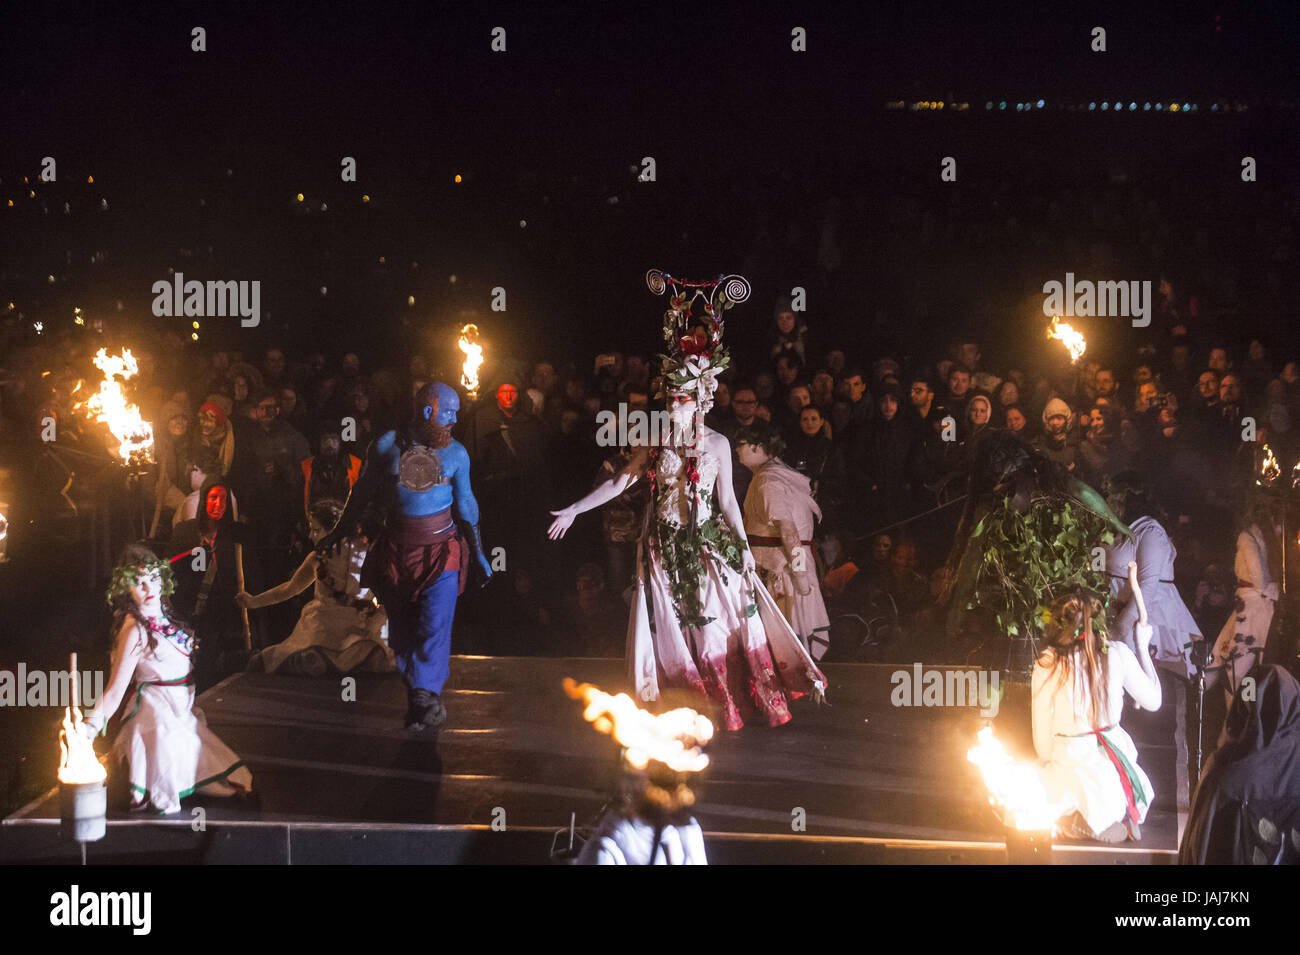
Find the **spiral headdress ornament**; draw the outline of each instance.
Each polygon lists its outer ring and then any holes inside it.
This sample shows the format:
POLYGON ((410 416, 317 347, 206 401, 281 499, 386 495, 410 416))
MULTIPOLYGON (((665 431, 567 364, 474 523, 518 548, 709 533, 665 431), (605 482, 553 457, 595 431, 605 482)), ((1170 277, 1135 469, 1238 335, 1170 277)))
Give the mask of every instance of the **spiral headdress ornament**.
POLYGON ((726 310, 747 300, 752 292, 749 282, 740 275, 724 275, 713 281, 693 282, 676 278, 660 270, 652 269, 646 275, 647 288, 655 295, 669 294, 669 306, 663 317, 663 332, 668 352, 661 356, 661 368, 669 393, 693 395, 701 414, 712 408, 717 376, 729 366, 729 355, 721 344, 726 310))

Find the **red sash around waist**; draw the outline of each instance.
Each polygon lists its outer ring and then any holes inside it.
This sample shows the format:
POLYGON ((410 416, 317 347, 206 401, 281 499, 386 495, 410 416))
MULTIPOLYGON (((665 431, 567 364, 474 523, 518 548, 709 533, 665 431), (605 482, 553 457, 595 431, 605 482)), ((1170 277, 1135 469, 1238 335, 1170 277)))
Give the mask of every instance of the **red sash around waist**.
POLYGON ((394 592, 413 602, 446 571, 453 570, 459 572, 458 593, 464 592, 468 567, 467 547, 448 510, 425 517, 393 517, 369 551, 362 569, 361 584, 381 594, 394 592))

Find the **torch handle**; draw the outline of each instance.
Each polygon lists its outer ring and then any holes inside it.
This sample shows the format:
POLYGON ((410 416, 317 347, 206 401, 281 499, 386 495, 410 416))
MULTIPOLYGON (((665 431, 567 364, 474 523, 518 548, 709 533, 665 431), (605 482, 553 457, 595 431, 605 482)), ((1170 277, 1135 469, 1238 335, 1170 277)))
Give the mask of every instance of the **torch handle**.
MULTIPOLYGON (((237 587, 240 593, 245 592, 245 585, 242 544, 235 543, 235 567, 237 587)), ((245 650, 251 650, 251 629, 247 607, 241 607, 241 616, 244 646, 245 650)))
POLYGON ((1138 580, 1137 566, 1136 562, 1131 561, 1128 566, 1130 584, 1134 598, 1137 604, 1139 615, 1139 623, 1144 624, 1148 624, 1148 616, 1146 607, 1138 580))

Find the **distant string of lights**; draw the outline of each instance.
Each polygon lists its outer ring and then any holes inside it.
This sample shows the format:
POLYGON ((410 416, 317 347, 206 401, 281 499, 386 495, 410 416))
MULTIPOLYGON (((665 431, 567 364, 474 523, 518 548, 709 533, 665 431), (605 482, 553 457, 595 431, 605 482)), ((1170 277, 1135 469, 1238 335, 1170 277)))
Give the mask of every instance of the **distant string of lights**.
MULTIPOLYGON (((987 100, 984 104, 984 112, 1011 112, 1026 113, 1046 110, 1076 112, 1140 112, 1195 113, 1203 110, 1199 102, 1181 101, 1143 101, 1140 106, 1137 100, 1094 101, 1064 104, 1054 103, 1049 105, 1044 98, 1032 101, 987 100)), ((964 112, 972 109, 968 101, 923 100, 917 101, 891 100, 884 103, 887 111, 930 112, 964 112)), ((1207 111, 1218 113, 1245 113, 1250 107, 1243 102, 1218 100, 1208 104, 1207 111)), ((1298 104, 1282 103, 1283 107, 1294 108, 1298 104)))

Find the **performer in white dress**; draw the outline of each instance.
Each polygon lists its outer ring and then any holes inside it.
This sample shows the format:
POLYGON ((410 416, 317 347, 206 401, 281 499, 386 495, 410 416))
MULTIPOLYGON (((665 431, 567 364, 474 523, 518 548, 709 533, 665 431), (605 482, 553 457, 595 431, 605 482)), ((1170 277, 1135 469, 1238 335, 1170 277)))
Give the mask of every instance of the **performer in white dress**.
POLYGON ((638 554, 638 576, 629 620, 628 649, 631 678, 641 701, 657 701, 663 688, 690 689, 716 703, 726 730, 740 730, 747 715, 771 727, 790 721, 789 700, 811 693, 819 698, 827 682, 755 572, 754 557, 748 549, 741 511, 733 490, 730 445, 724 436, 703 425, 703 415, 711 408, 717 375, 729 361, 721 345, 721 311, 748 296, 748 283, 733 275, 715 282, 687 284, 653 271, 647 278, 652 291, 674 290, 664 328, 672 353, 663 363, 672 432, 654 449, 636 448, 626 469, 569 507, 557 512, 548 533, 552 540, 562 537, 578 515, 610 501, 644 477, 652 489, 638 554), (693 303, 702 298, 706 303, 704 319, 692 318, 693 303))
POLYGON ((744 502, 745 529, 761 579, 814 660, 821 660, 829 646, 829 618, 818 583, 813 544, 814 522, 821 519, 821 511, 812 496, 809 478, 788 466, 775 455, 774 437, 743 427, 735 436, 737 457, 754 475, 744 502))
POLYGON ((1225 689, 1230 699, 1241 685, 1241 680, 1258 661, 1266 646, 1278 596, 1282 540, 1280 524, 1267 504, 1259 502, 1247 517, 1246 526, 1238 535, 1234 567, 1237 583, 1233 612, 1225 623, 1213 649, 1211 667, 1207 671, 1207 685, 1215 685, 1221 673, 1228 675, 1225 689))
MULTIPOLYGON (((329 672, 346 673, 354 671, 387 672, 395 670, 395 660, 387 640, 387 618, 383 609, 376 604, 370 591, 360 585, 360 573, 368 551, 364 537, 346 538, 328 558, 311 552, 288 581, 257 595, 238 593, 235 601, 249 610, 288 600, 315 582, 314 599, 305 606, 291 635, 284 642, 265 648, 250 661, 249 670, 320 676, 329 672)), ((309 535, 316 544, 334 527, 343 510, 341 503, 325 499, 312 506, 309 535)))
POLYGON ((1132 537, 1119 536, 1105 550, 1114 618, 1110 634, 1133 650, 1137 647, 1134 629, 1138 620, 1138 609, 1129 581, 1129 563, 1136 562, 1139 584, 1152 628, 1156 665, 1189 679, 1193 676, 1192 647, 1203 639, 1200 629, 1174 584, 1174 568, 1177 552, 1159 519, 1159 508, 1146 490, 1138 472, 1127 471, 1117 474, 1106 482, 1106 499, 1119 520, 1130 526, 1132 537))
POLYGON ((1142 709, 1155 710, 1161 706, 1161 687, 1148 651, 1153 628, 1142 622, 1135 626, 1138 654, 1119 641, 1108 641, 1093 625, 1093 616, 1101 612, 1099 602, 1085 593, 1060 597, 1051 605, 1047 633, 1047 648, 1036 664, 1031 681, 1032 731, 1037 756, 1045 762, 1040 772, 1049 800, 1064 811, 1057 827, 1067 835, 1117 842, 1137 838, 1154 796, 1150 781, 1138 764, 1135 744, 1119 723, 1126 691, 1142 709))
POLYGON ((227 796, 252 793, 252 775, 243 762, 208 729, 202 711, 194 706, 194 688, 190 660, 193 644, 192 636, 168 619, 162 601, 172 586, 170 566, 141 545, 131 545, 117 564, 108 593, 117 624, 110 681, 101 699, 84 720, 90 734, 102 733, 108 720, 121 706, 121 724, 110 753, 127 763, 133 810, 151 808, 167 815, 181 810, 181 799, 198 791, 208 795, 227 796))

